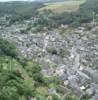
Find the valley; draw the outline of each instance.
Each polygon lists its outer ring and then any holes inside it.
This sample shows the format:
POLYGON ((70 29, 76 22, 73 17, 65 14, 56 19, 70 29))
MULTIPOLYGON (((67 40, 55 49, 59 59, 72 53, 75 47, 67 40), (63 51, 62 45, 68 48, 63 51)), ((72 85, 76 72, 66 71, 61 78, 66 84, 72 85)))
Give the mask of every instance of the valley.
POLYGON ((0 12, 1 10, 0 17, 0 100, 98 100, 98 15, 98 2, 97 0, 91 1, 93 0, 82 0, 60 1, 54 2, 50 0, 46 1, 41 0, 36 2, 12 2, 0 3, 0 12), (4 4, 6 6, 4 9, 4 4))

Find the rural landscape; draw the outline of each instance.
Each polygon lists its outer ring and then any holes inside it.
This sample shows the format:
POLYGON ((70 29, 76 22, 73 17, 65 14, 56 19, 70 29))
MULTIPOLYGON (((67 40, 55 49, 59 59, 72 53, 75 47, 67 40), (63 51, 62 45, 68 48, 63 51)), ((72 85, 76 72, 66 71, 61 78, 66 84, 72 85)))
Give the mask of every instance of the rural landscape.
POLYGON ((98 100, 98 0, 52 0, 16 1, 7 1, 5 2, 1 0, 0 5, 0 100, 98 100))

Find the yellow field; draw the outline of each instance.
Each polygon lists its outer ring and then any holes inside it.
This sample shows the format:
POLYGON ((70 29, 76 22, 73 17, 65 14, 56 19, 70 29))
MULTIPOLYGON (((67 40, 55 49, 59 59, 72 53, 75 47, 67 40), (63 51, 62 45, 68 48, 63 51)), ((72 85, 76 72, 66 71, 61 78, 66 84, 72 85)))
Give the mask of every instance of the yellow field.
POLYGON ((53 10, 51 11, 59 13, 62 12, 70 12, 78 10, 78 9, 80 5, 81 4, 85 2, 85 0, 76 1, 78 0, 74 1, 73 0, 69 1, 60 2, 50 3, 45 3, 45 7, 41 8, 40 11, 42 11, 46 9, 53 10))

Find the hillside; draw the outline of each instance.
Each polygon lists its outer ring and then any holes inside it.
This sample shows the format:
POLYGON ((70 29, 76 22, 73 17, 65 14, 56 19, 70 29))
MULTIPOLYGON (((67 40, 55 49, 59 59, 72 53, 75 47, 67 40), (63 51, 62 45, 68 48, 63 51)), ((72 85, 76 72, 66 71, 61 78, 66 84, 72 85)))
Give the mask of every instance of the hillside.
POLYGON ((29 17, 29 18, 35 14, 37 10, 38 9, 43 6, 43 4, 39 2, 24 2, 20 1, 22 2, 1 2, 0 5, 0 16, 8 14, 11 15, 13 15, 25 17, 29 17))
POLYGON ((86 1, 84 0, 78 0, 80 1, 76 0, 71 0, 67 1, 59 1, 48 3, 43 4, 46 6, 44 7, 43 7, 39 10, 41 11, 47 9, 48 10, 52 10, 54 12, 60 12, 58 13, 64 12, 68 12, 77 11, 79 9, 80 5, 84 3, 86 1))
POLYGON ((98 0, 42 0, 38 1, 36 2, 4 2, 0 3, 0 100, 98 100, 98 0))

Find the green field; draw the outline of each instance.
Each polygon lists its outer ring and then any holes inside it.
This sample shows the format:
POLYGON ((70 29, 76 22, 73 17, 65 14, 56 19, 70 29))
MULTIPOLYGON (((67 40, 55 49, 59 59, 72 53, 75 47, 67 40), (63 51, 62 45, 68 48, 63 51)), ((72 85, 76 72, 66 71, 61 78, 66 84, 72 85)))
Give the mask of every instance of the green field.
POLYGON ((81 4, 85 2, 85 0, 74 0, 76 1, 71 0, 71 1, 58 2, 50 3, 45 3, 45 6, 39 10, 42 11, 46 9, 49 10, 53 10, 51 11, 59 13, 62 12, 70 12, 78 10, 80 5, 81 4))

